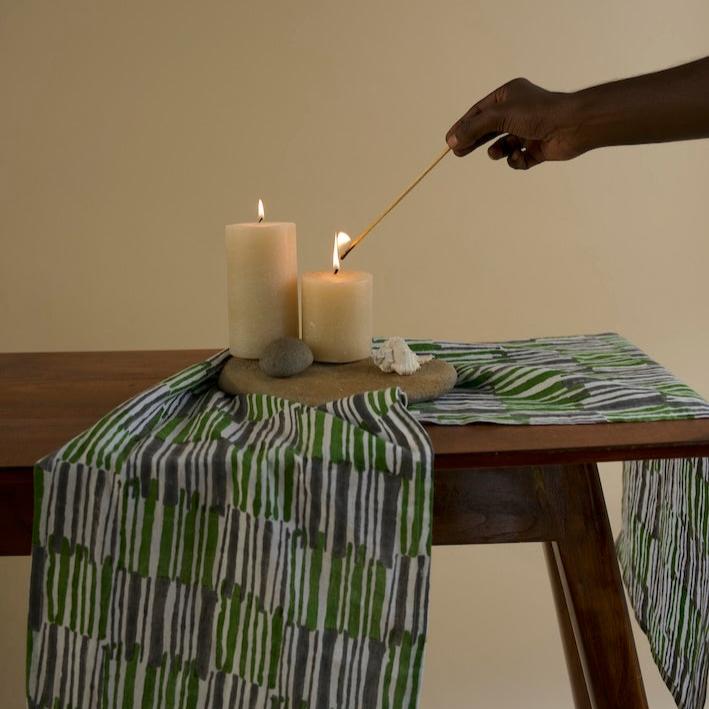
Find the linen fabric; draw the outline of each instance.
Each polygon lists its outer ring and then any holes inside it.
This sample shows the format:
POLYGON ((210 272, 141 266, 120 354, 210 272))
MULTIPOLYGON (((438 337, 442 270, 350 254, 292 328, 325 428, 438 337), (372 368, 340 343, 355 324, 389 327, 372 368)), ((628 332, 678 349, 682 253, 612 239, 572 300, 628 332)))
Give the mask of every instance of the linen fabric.
POLYGON ((418 703, 427 620, 431 534, 432 453, 429 438, 407 410, 405 397, 395 389, 351 397, 317 409, 266 396, 229 397, 214 386, 226 354, 221 354, 174 376, 123 405, 36 466, 27 681, 30 707, 411 707, 418 703))
MULTIPOLYGON (((477 344, 408 340, 413 350, 451 361, 459 374, 455 390, 437 400, 406 407, 405 397, 396 389, 359 396, 314 409, 267 396, 228 397, 214 388, 226 352, 183 372, 118 408, 37 467, 27 689, 31 705, 218 706, 416 706, 421 680, 430 561, 432 451, 420 423, 579 424, 709 417, 707 402, 623 337, 608 334, 477 344)), ((624 467, 623 523, 618 542, 619 558, 631 601, 662 675, 681 709, 702 709, 707 685, 709 607, 709 459, 631 462, 624 467)))
POLYGON ((705 705, 709 659, 709 458, 696 458, 627 463, 623 475, 623 528, 617 542, 617 549, 628 593, 640 625, 647 636, 654 659, 665 682, 681 709, 702 709, 705 705))
MULTIPOLYGON (((646 421, 709 417, 709 403, 631 343, 615 333, 597 335, 538 339, 475 345, 414 340, 408 344, 420 354, 432 354, 455 364, 459 376, 455 390, 435 401, 411 406, 418 420, 448 425, 482 422, 505 424, 588 424, 600 422, 646 421)), ((709 668, 709 458, 628 462, 624 466, 623 483, 622 528, 617 541, 619 561, 633 610, 648 639, 657 666, 679 709, 704 709, 709 668)))
POLYGON ((582 424, 608 422, 643 421, 709 417, 709 403, 626 339, 614 333, 606 334, 534 339, 497 343, 471 344, 422 340, 408 340, 410 347, 419 354, 430 354, 453 363, 459 373, 455 390, 433 401, 415 404, 411 407, 418 420, 445 425, 457 425, 481 422, 503 424, 582 424))

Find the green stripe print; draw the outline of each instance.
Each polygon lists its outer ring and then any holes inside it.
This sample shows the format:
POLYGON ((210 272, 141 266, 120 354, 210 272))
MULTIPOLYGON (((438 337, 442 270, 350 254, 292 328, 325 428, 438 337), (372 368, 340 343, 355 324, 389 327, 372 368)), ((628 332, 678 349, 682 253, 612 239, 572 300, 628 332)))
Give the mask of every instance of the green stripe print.
POLYGON ((617 544, 619 558, 628 592, 639 623, 647 635, 658 668, 680 709, 702 709, 705 704, 709 657, 709 459, 683 459, 626 463, 623 476, 623 525, 617 544))
POLYGON ((353 397, 316 409, 265 396, 229 397, 216 389, 215 382, 224 354, 181 373, 111 412, 92 428, 36 466, 37 511, 34 528, 27 682, 29 705, 47 707, 339 707, 416 706, 421 683, 421 653, 425 642, 430 561, 432 451, 426 434, 407 409, 405 397, 396 389, 353 397))
MULTIPOLYGON (((117 706, 380 707, 417 706, 426 633, 431 534, 432 450, 420 423, 579 424, 709 418, 709 403, 620 335, 604 334, 477 344, 409 340, 413 350, 450 361, 459 373, 456 389, 436 400, 410 406, 396 389, 364 394, 315 409, 264 396, 227 397, 215 388, 226 352, 189 368, 122 405, 36 466, 27 684, 31 706, 117 706)), ((627 463, 624 474, 623 527, 617 546, 626 586, 661 673, 681 709, 701 709, 706 692, 709 657, 709 460, 627 463)))
POLYGON ((644 421, 709 417, 709 405, 695 392, 621 336, 613 333, 595 335, 547 338, 495 343, 473 344, 412 340, 408 343, 418 353, 444 359, 454 365, 458 374, 457 386, 453 391, 433 401, 415 404, 411 408, 418 421, 450 425, 460 425, 479 422, 506 424, 579 424, 628 421, 644 421))

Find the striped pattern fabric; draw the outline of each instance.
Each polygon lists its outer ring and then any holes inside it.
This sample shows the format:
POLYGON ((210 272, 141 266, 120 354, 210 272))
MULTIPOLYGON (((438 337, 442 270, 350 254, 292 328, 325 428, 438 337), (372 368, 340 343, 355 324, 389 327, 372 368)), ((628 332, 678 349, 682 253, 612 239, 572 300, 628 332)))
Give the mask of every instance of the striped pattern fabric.
POLYGON ((705 705, 709 659, 709 459, 686 459, 626 463, 623 478, 623 529, 618 539, 617 549, 630 599, 642 628, 648 637, 653 655, 661 674, 681 709, 702 709, 705 705))
POLYGON ((429 438, 407 409, 405 397, 396 389, 356 396, 315 409, 268 396, 228 396, 214 387, 225 353, 174 376, 123 405, 36 466, 27 681, 28 702, 31 707, 414 707, 418 703, 427 620, 431 535, 432 453, 429 438))
POLYGON ((618 334, 609 333, 600 335, 534 339, 490 344, 470 344, 409 340, 410 346, 420 354, 430 354, 453 363, 458 372, 458 383, 453 391, 432 402, 416 404, 412 408, 419 421, 455 425, 482 422, 505 424, 583 424, 607 422, 664 420, 678 418, 709 418, 709 405, 696 393, 618 334))
MULTIPOLYGON (((413 350, 449 360, 459 372, 456 389, 438 400, 411 406, 418 420, 447 425, 487 422, 503 424, 585 424, 601 422, 644 421, 709 417, 709 403, 617 333, 599 335, 540 339, 490 344, 443 343, 420 340, 409 341, 413 350)), ((649 641, 657 666, 680 709, 704 709, 709 668, 709 459, 630 462, 624 465, 622 529, 618 539, 619 560, 634 612, 649 641)))
MULTIPOLYGON (((440 399, 406 408, 405 398, 396 390, 372 393, 313 409, 266 396, 226 397, 214 385, 226 352, 186 370, 117 409, 37 467, 28 654, 28 694, 31 706, 156 706, 337 707, 416 707, 425 638, 430 552, 432 452, 419 423, 579 424, 709 417, 709 403, 619 335, 603 334, 476 345, 422 340, 409 341, 414 350, 451 361, 459 372, 457 388, 440 399)), ((681 709, 702 709, 707 685, 709 608, 709 460, 631 462, 624 469, 623 528, 617 547, 631 601, 663 676, 681 709)))

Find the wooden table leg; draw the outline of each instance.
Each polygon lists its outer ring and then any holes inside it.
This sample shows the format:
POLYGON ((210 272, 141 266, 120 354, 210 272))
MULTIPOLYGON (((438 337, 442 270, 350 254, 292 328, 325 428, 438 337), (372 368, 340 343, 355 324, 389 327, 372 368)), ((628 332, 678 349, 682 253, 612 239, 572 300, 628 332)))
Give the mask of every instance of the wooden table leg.
POLYGON ((558 570, 556 558, 552 544, 547 542, 543 546, 548 569, 557 615, 563 648, 572 691, 575 709, 593 709, 588 692, 582 662, 579 654, 572 622, 566 602, 564 587, 558 570))
POLYGON ((446 471, 445 476, 435 476, 433 544, 469 544, 511 542, 544 542, 575 704, 578 709, 647 709, 647 704, 609 522, 596 465, 589 464, 459 470, 446 471))
MULTIPOLYGON (((566 618, 572 627, 591 706, 595 709, 647 709, 648 705, 642 680, 613 540, 596 464, 545 467, 547 499, 551 502, 557 525, 557 539, 548 545, 556 566, 556 574, 552 576, 552 584, 559 583, 566 607, 566 614, 562 613, 562 635, 566 618)), ((578 686, 578 666, 571 653, 572 686, 578 686)))

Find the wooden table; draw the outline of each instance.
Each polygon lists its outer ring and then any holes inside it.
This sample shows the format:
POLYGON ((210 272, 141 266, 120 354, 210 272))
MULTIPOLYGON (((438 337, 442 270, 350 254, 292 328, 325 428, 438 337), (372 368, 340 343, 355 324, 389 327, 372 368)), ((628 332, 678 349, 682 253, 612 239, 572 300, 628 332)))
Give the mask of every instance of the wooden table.
MULTIPOLYGON (((541 542, 544 546, 576 706, 588 709, 648 707, 646 699, 596 463, 600 461, 699 456, 709 456, 709 420, 682 420, 673 422, 600 424, 569 426, 507 426, 480 424, 465 426, 427 426, 435 451, 433 544, 541 542)), ((32 463, 73 437, 119 403, 178 370, 207 357, 212 351, 0 354, 0 555, 22 555, 30 553, 32 510, 32 463)))

